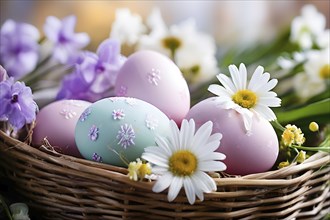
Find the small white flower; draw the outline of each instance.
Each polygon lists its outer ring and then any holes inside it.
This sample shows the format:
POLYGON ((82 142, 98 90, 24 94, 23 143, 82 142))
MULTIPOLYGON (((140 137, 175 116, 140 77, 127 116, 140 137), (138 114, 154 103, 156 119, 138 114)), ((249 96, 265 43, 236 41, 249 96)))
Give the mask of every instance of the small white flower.
POLYGON ((138 44, 138 50, 149 49, 157 51, 171 58, 178 66, 183 73, 186 79, 192 84, 201 83, 211 78, 218 73, 217 62, 215 55, 216 53, 216 46, 215 41, 212 36, 201 32, 197 30, 196 24, 195 20, 191 19, 186 20, 178 24, 167 27, 162 18, 160 11, 156 8, 152 12, 147 21, 147 23, 151 30, 150 34, 142 36, 138 44))
POLYGON ((146 30, 146 28, 142 22, 142 19, 140 15, 131 13, 131 11, 127 8, 123 8, 121 9, 117 9, 116 11, 115 20, 112 24, 111 33, 110 32, 110 37, 119 40, 122 44, 133 45, 138 41, 140 37, 146 30))
POLYGON ((297 95, 304 100, 312 97, 316 95, 321 93, 327 89, 327 83, 329 83, 330 77, 330 54, 329 48, 322 51, 312 51, 307 54, 307 61, 304 65, 304 72, 299 73, 294 77, 293 81, 293 85, 297 95))
POLYGON ((309 49, 313 47, 313 45, 317 43, 319 37, 324 34, 325 30, 326 22, 325 16, 317 11, 314 5, 307 5, 302 8, 301 15, 293 19, 291 26, 291 41, 297 43, 303 49, 309 49))
POLYGON ((175 123, 172 119, 170 123, 172 134, 167 138, 157 136, 155 140, 158 146, 146 147, 142 157, 156 166, 152 167, 152 173, 160 175, 153 187, 153 192, 160 192, 169 187, 168 200, 173 201, 177 196, 183 186, 190 205, 195 202, 195 194, 202 202, 204 198, 203 193, 208 193, 216 190, 217 188, 214 180, 204 172, 222 171, 226 169, 226 165, 218 160, 225 160, 225 155, 218 152, 214 152, 219 146, 222 135, 218 133, 211 135, 213 123, 210 121, 204 124, 195 132, 195 123, 192 119, 189 121, 183 120, 180 131, 175 123))
POLYGON ((258 66, 254 72, 249 83, 247 83, 247 71, 244 64, 240 64, 239 69, 234 65, 230 65, 229 69, 232 79, 223 74, 216 75, 223 86, 213 84, 209 86, 208 90, 221 98, 221 104, 224 109, 234 109, 243 116, 244 125, 248 133, 250 132, 252 125, 252 121, 253 113, 256 113, 267 120, 271 121, 276 119, 274 112, 269 107, 279 107, 282 100, 278 98, 276 93, 270 90, 274 88, 278 81, 275 79, 270 80, 270 74, 266 72, 264 74, 264 69, 262 66, 258 66))

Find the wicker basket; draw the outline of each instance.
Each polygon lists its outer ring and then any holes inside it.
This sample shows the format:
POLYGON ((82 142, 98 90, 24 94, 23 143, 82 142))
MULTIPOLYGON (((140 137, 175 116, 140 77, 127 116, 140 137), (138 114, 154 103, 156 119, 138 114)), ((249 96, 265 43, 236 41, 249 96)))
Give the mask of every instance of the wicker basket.
POLYGON ((330 165, 330 158, 329 154, 319 152, 313 155, 302 164, 294 165, 274 171, 238 177, 215 178, 217 186, 217 192, 206 194, 203 202, 198 201, 190 206, 182 191, 173 203, 167 202, 167 193, 153 193, 151 189, 154 182, 135 182, 128 179, 126 169, 76 158, 59 154, 45 147, 37 149, 10 137, 0 130, 0 156, 0 173, 4 174, 6 179, 13 182, 15 190, 24 198, 26 203, 44 219, 162 219, 298 219, 321 219, 329 213, 330 205, 330 165))

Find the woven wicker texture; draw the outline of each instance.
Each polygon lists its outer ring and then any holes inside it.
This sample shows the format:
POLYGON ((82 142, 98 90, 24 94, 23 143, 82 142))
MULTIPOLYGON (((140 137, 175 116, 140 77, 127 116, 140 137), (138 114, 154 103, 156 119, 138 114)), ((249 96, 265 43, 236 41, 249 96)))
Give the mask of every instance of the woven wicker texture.
POLYGON ((93 162, 59 154, 45 148, 37 149, 7 136, 0 130, 0 168, 0 172, 9 180, 14 182, 14 188, 24 197, 31 208, 38 211, 43 219, 196 219, 317 219, 321 219, 330 211, 330 186, 329 182, 330 176, 330 158, 329 154, 319 152, 313 155, 302 164, 294 164, 288 167, 273 171, 239 177, 214 178, 217 184, 217 192, 206 194, 204 202, 196 201, 195 205, 190 205, 182 192, 172 204, 167 201, 167 192, 157 194, 152 192, 153 182, 136 182, 128 180, 126 169, 93 162))

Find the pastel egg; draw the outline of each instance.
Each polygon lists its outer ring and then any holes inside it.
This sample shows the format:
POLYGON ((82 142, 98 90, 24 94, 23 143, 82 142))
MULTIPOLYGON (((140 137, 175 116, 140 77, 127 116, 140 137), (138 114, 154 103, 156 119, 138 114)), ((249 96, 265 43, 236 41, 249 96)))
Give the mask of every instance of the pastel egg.
POLYGON ((247 134, 242 117, 239 113, 231 109, 223 109, 217 97, 213 97, 202 101, 193 106, 185 118, 189 119, 192 118, 196 121, 196 126, 200 127, 203 124, 208 121, 213 121, 213 133, 218 132, 222 133, 223 137, 221 140, 220 147, 216 150, 226 155, 224 162, 227 166, 226 173, 237 175, 243 175, 262 172, 269 170, 275 164, 279 151, 279 146, 277 136, 271 124, 266 120, 255 115, 253 116, 252 129, 250 134, 247 134))
POLYGON ((87 159, 119 166, 127 167, 127 162, 133 161, 140 157, 144 151, 144 147, 155 146, 155 135, 168 135, 170 130, 168 117, 156 107, 144 101, 135 98, 119 97, 112 97, 100 100, 94 103, 83 112, 76 126, 75 133, 76 143, 81 154, 87 159))
POLYGON ((86 108, 92 104, 86 101, 78 100, 61 100, 49 104, 42 108, 38 113, 36 117, 36 125, 33 131, 32 144, 38 146, 42 145, 44 138, 47 138, 48 142, 57 150, 61 153, 77 157, 81 157, 78 149, 75 143, 75 127, 79 117, 86 108))
POLYGON ((146 51, 139 51, 131 55, 123 65, 119 71, 115 85, 115 92, 116 96, 134 97, 145 101, 152 104, 158 108, 177 123, 180 124, 182 120, 190 109, 190 95, 187 83, 178 67, 174 63, 174 62, 164 55, 154 51, 144 50, 146 51))

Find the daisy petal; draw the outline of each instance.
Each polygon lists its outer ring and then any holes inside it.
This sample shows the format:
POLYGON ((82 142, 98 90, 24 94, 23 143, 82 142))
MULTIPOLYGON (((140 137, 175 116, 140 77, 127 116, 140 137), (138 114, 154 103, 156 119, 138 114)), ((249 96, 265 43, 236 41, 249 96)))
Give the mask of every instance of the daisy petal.
POLYGON ((277 79, 273 79, 271 80, 265 84, 261 86, 256 90, 254 91, 256 92, 265 91, 269 91, 275 87, 277 85, 278 81, 277 79))
POLYGON ((211 121, 207 121, 209 122, 204 123, 197 131, 194 137, 192 142, 193 144, 193 146, 191 146, 191 150, 196 150, 196 148, 203 146, 204 146, 207 141, 209 136, 211 135, 213 124, 211 121))
POLYGON ((211 154, 203 155, 199 157, 199 160, 202 161, 217 160, 225 160, 226 158, 227 157, 223 154, 218 152, 214 152, 211 154))
POLYGON ((271 107, 279 107, 281 103, 281 99, 280 99, 276 97, 259 97, 259 101, 260 105, 265 105, 271 107))
POLYGON ((171 147, 170 147, 168 142, 167 139, 164 138, 158 135, 155 138, 155 142, 156 142, 158 146, 162 148, 167 156, 170 156, 172 153, 171 147))
POLYGON ((208 143, 214 141, 220 141, 222 138, 223 137, 221 133, 215 133, 211 135, 208 140, 208 143))
POLYGON ((168 168, 163 167, 159 166, 155 166, 153 167, 152 168, 152 173, 157 174, 162 174, 162 175, 167 172, 168 172, 168 168))
POLYGON ((194 204, 195 200, 195 187, 194 187, 192 182, 190 178, 188 177, 186 177, 185 179, 184 177, 183 184, 185 191, 187 197, 189 202, 191 205, 194 204))
POLYGON ((243 88, 241 86, 240 73, 236 66, 235 65, 231 65, 230 64, 229 69, 232 79, 233 83, 237 90, 242 90, 243 88))
POLYGON ((223 74, 221 74, 217 75, 217 77, 218 79, 226 89, 232 94, 234 94, 237 90, 232 82, 229 77, 223 74))
POLYGON ((155 192, 158 193, 163 191, 164 190, 169 187, 173 179, 173 175, 169 172, 166 173, 157 180, 152 189, 154 193, 155 192))
POLYGON ((208 193, 216 190, 217 188, 217 187, 214 180, 208 175, 206 173, 199 171, 200 172, 196 172, 196 176, 198 179, 199 185, 200 183, 203 190, 203 191, 208 193))
POLYGON ((177 196, 179 192, 182 187, 183 183, 183 179, 182 177, 174 176, 171 183, 169 187, 168 195, 167 198, 168 196, 168 201, 170 202, 174 200, 177 196))
POLYGON ((264 71, 264 68, 262 66, 258 66, 254 72, 250 80, 248 87, 249 90, 253 90, 254 92, 255 87, 259 85, 260 79, 261 78, 264 71))
POLYGON ((225 164, 219 161, 200 161, 199 164, 199 169, 202 171, 208 172, 217 171, 223 171, 227 169, 225 168, 227 168, 225 164))
POLYGON ((268 107, 263 105, 258 105, 254 107, 254 110, 264 118, 269 121, 271 121, 276 120, 276 116, 272 110, 268 107))
POLYGON ((230 96, 233 94, 231 93, 223 87, 219 85, 215 84, 213 84, 208 87, 208 91, 218 96, 230 96))
POLYGON ((170 122, 171 134, 173 134, 169 136, 170 144, 171 149, 174 151, 179 150, 176 148, 178 148, 180 144, 179 131, 177 124, 172 120, 170 122))
MULTIPOLYGON (((152 153, 144 152, 141 157, 146 160, 153 164, 158 165, 164 167, 168 167, 168 160, 167 160, 163 157, 155 155, 152 153)), ((147 150, 147 148, 144 149, 147 150)))
POLYGON ((239 70, 241 77, 240 76, 241 81, 241 85, 240 85, 242 89, 246 89, 247 81, 247 70, 244 64, 242 62, 239 67, 239 70))
POLYGON ((195 189, 195 192, 196 196, 201 200, 199 201, 203 201, 204 200, 204 196, 203 191, 201 187, 201 185, 196 177, 194 179, 194 175, 191 179, 192 182, 195 189))

